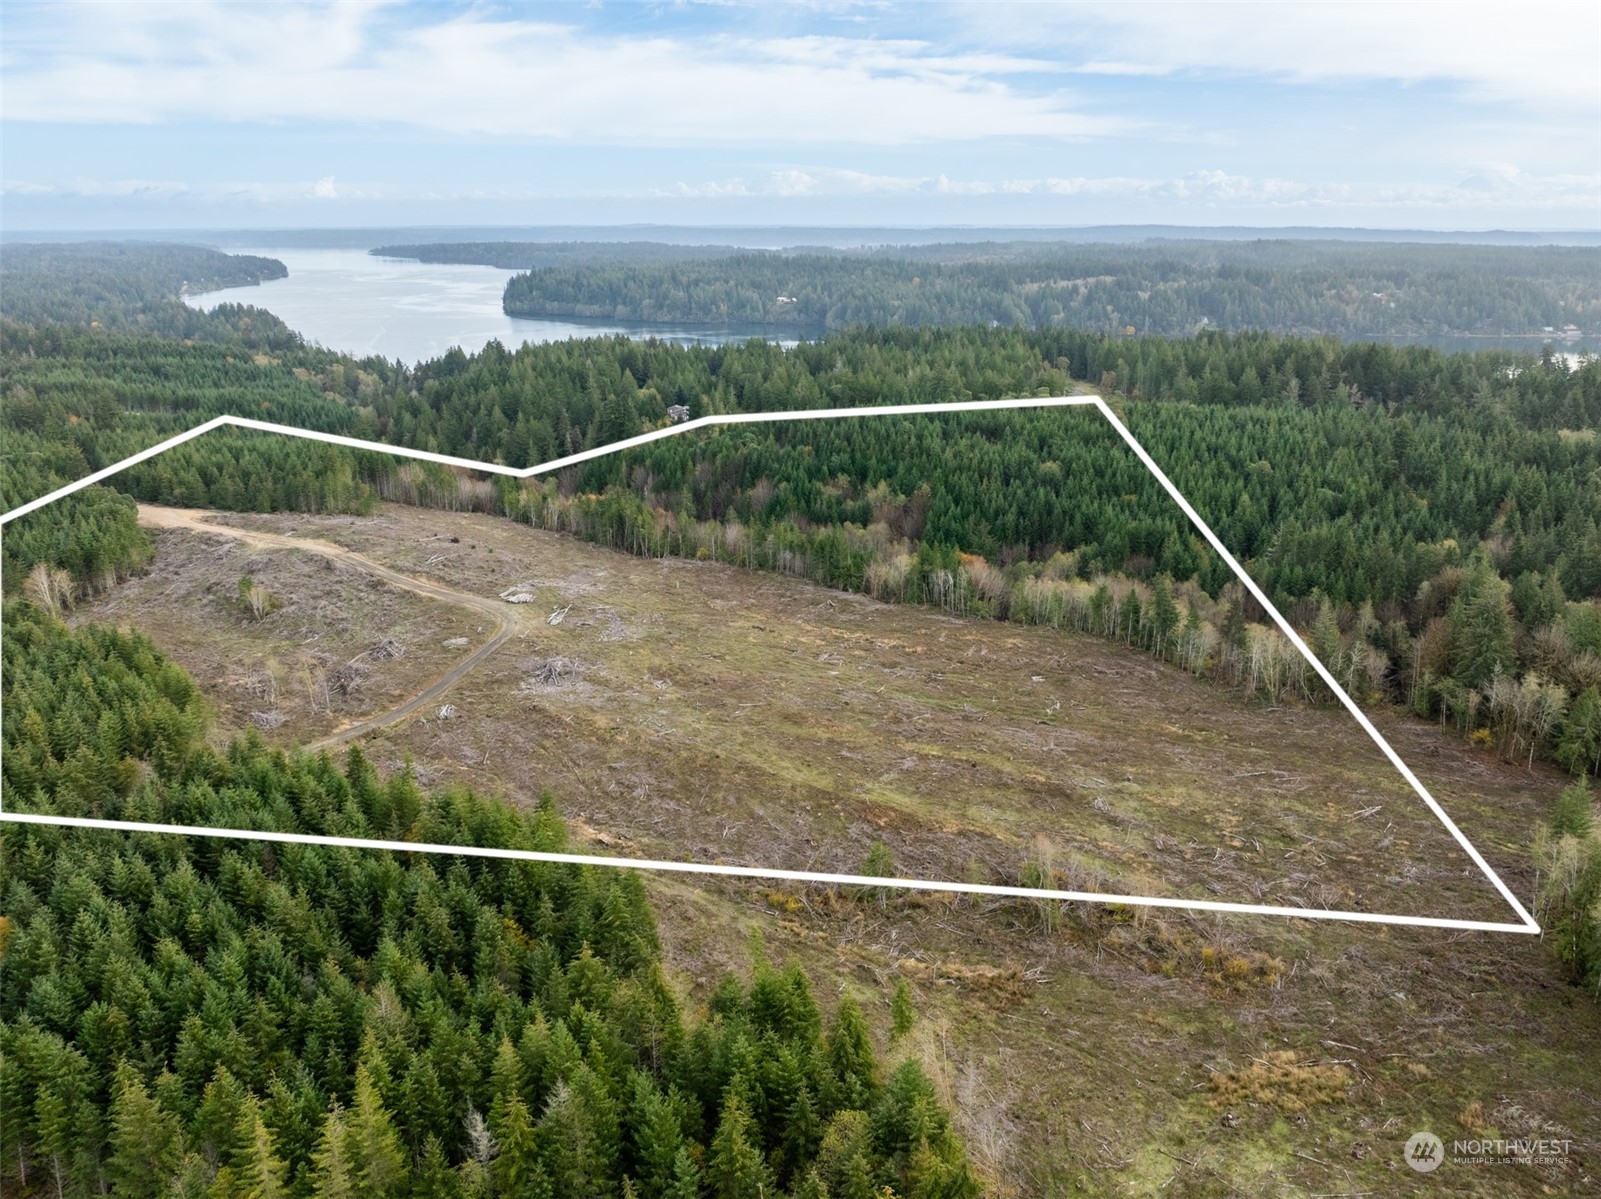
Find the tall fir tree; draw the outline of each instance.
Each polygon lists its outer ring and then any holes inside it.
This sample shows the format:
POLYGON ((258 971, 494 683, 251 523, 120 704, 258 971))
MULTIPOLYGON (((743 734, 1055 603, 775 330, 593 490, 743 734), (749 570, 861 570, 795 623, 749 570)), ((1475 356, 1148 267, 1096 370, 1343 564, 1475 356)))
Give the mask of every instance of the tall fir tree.
POLYGON ((312 1156, 313 1199, 356 1199, 356 1182, 347 1147, 347 1133, 344 1109, 335 1101, 325 1117, 318 1142, 312 1156))
POLYGON ((876 1063, 866 1022, 854 998, 848 994, 842 999, 827 1039, 827 1058, 833 1082, 832 1109, 837 1110, 852 1109, 865 1110, 870 1107, 877 1085, 876 1063))
POLYGON ((106 1173, 119 1194, 134 1199, 153 1199, 165 1192, 177 1170, 183 1154, 182 1132, 177 1116, 160 1108, 131 1064, 124 1060, 118 1067, 113 1084, 113 1101, 111 1111, 111 1153, 107 1160, 106 1173))
POLYGON ((354 1100, 346 1119, 345 1140, 356 1199, 386 1199, 404 1195, 407 1178, 406 1162, 390 1115, 366 1066, 359 1065, 356 1072, 354 1100))
POLYGON ((706 1181, 714 1199, 761 1199, 774 1191, 774 1183, 768 1170, 754 1124, 742 1098, 736 1095, 724 1102, 721 1118, 707 1158, 706 1181))
POLYGON ((278 1155, 269 1130, 263 1117, 259 1100, 250 1094, 246 1099, 241 1110, 237 1144, 230 1164, 232 1168, 232 1188, 229 1193, 230 1199, 290 1199, 286 1165, 278 1155))

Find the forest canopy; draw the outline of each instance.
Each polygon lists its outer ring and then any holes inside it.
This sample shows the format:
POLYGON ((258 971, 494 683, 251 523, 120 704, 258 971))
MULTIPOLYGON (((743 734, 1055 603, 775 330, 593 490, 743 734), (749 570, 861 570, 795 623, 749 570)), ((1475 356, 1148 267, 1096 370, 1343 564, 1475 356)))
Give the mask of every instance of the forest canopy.
POLYGON ((887 247, 853 251, 748 251, 728 256, 716 246, 636 255, 610 245, 572 251, 570 263, 542 247, 408 247, 425 261, 471 261, 534 269, 507 282, 503 306, 510 316, 703 324, 783 330, 812 336, 856 325, 994 325, 1023 328, 1071 328, 1110 333, 1187 336, 1206 328, 1336 336, 1346 339, 1535 334, 1571 325, 1593 333, 1601 322, 1601 248, 1282 241, 1242 242, 1155 241, 1114 245, 1026 242, 887 247))
MULTIPOLYGON (((0 1176, 39 1193, 238 1197, 673 1197, 833 1196, 851 1199, 969 1199, 979 1191, 947 1112, 917 1062, 881 1060, 853 997, 824 1014, 802 972, 757 957, 749 984, 728 976, 704 1012, 689 1017, 666 973, 650 907, 636 873, 565 864, 6 825, 3 838, 0 1003, 0 1176)), ((406 771, 382 780, 355 749, 344 762, 268 750, 253 738, 211 749, 196 687, 142 636, 89 626, 73 631, 29 604, 7 603, 4 629, 4 780, 7 802, 34 812, 548 851, 567 849, 566 833, 549 795, 529 814, 460 789, 425 795, 406 771)))
POLYGON ((180 295, 248 286, 287 276, 287 268, 279 261, 258 256, 229 254, 193 245, 131 242, 31 243, 9 241, 0 246, 0 285, 5 320, 30 323, 54 322, 186 338, 250 341, 286 345, 300 341, 278 318, 259 310, 249 311, 228 303, 208 313, 188 308, 179 301, 180 295))

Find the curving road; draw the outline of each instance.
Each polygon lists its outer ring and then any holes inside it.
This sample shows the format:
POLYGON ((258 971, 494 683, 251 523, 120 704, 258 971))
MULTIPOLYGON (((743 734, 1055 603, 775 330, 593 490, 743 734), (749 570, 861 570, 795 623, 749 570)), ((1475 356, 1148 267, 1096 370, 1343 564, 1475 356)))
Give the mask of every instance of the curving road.
POLYGON ((509 639, 518 627, 502 603, 400 573, 351 550, 330 542, 220 524, 210 521, 218 512, 138 504, 138 522, 147 528, 181 528, 196 532, 230 537, 258 548, 298 550, 322 555, 413 593, 463 607, 491 620, 497 629, 492 637, 410 698, 390 710, 350 725, 304 747, 312 752, 338 747, 362 736, 397 723, 429 708, 462 678, 509 639))

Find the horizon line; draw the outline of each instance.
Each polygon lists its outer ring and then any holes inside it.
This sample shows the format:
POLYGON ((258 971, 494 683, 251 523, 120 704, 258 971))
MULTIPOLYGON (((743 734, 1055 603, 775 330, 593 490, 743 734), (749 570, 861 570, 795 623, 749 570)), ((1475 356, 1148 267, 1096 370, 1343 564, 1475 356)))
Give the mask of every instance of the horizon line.
POLYGON ((1526 236, 1571 234, 1601 237, 1601 226, 1454 226, 1335 224, 1258 224, 1248 223, 1194 224, 1178 221, 1118 222, 1067 224, 992 222, 903 222, 813 223, 802 221, 640 221, 593 222, 557 221, 532 223, 477 221, 461 223, 445 222, 362 223, 327 225, 270 223, 258 224, 89 225, 70 227, 22 224, 0 229, 0 241, 15 233, 305 232, 344 232, 416 229, 724 229, 838 231, 987 231, 1088 232, 1101 230, 1288 231, 1367 233, 1422 233, 1436 236, 1504 234, 1526 236))

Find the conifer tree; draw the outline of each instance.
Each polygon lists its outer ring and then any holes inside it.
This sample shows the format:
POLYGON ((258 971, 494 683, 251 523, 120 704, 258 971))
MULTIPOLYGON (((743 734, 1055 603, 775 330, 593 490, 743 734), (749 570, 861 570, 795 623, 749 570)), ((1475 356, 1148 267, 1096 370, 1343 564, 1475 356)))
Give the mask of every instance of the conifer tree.
POLYGON ((816 1098, 810 1085, 802 1084, 785 1114, 782 1135, 783 1161, 786 1174, 792 1174, 813 1160, 823 1131, 823 1125, 816 1098))
POLYGON ((1341 635, 1333 604, 1320 592, 1316 596, 1318 604, 1316 617, 1307 643, 1314 655, 1331 673, 1338 677, 1340 670, 1341 635))
POLYGON ((541 1160, 557 1193, 576 1196, 606 1195, 615 1177, 615 1158, 606 1156, 605 1130, 599 1127, 592 1101, 593 1094, 587 1066, 581 1063, 574 1070, 572 1080, 558 1083, 538 1126, 541 1160))
POLYGON ((867 1113, 860 1110, 842 1110, 834 1116, 824 1134, 817 1157, 817 1168, 835 1199, 876 1199, 877 1188, 872 1158, 871 1131, 867 1113))
POLYGON ((860 1008, 848 993, 842 1000, 827 1039, 827 1058, 834 1085, 831 1107, 835 1110, 854 1109, 864 1110, 869 1107, 877 1085, 875 1060, 867 1027, 860 1008))
POLYGON ((898 1040, 909 1033, 915 1024, 916 1016, 909 985, 905 978, 898 979, 891 1006, 893 1037, 898 1040))
POLYGON ((815 1167, 808 1167, 795 1185, 792 1192, 793 1199, 830 1199, 830 1193, 826 1183, 815 1167))
POLYGON ((534 1125, 527 1108, 520 1096, 514 1095, 503 1103, 496 1137, 500 1147, 499 1155, 494 1161, 493 1174, 498 1193, 521 1198, 532 1184, 540 1165, 534 1125))
POLYGON ((514 1102, 521 1103, 523 1120, 528 1120, 528 1111, 523 1099, 525 1083, 523 1060, 508 1036, 502 1036, 491 1069, 491 1081, 492 1099, 489 1114, 489 1127, 504 1147, 506 1134, 503 1126, 509 1106, 514 1102))
POLYGON ((210 1172, 206 1160, 198 1153, 191 1151, 184 1155, 166 1193, 166 1199, 207 1199, 210 1172))
POLYGON ((1153 652, 1160 658, 1166 658, 1169 640, 1179 625, 1179 613, 1174 598, 1171 578, 1164 573, 1158 577, 1153 585, 1150 616, 1153 652))
POLYGON ((206 1084, 201 1103, 195 1117, 195 1131, 201 1148, 216 1160, 231 1161, 241 1146, 239 1138, 245 1122, 247 1092, 226 1066, 218 1066, 210 1082, 206 1084))
POLYGON ((720 1121, 708 1154, 706 1180, 714 1199, 760 1199, 774 1190, 774 1184, 766 1165, 754 1126, 744 1100, 737 1094, 724 1102, 720 1121))
POLYGON ((1555 754, 1556 761, 1572 773, 1601 776, 1601 686, 1592 685, 1580 694, 1569 709, 1555 754))
POLYGON ((1451 675, 1467 690, 1476 690, 1496 674, 1505 672, 1513 663, 1513 633, 1507 584, 1497 576, 1487 561, 1479 560, 1462 591, 1454 601, 1447 618, 1452 638, 1451 675))
POLYGON ((1593 813, 1593 800, 1587 778, 1581 776, 1560 792, 1555 803, 1550 823, 1551 835, 1557 838, 1569 836, 1582 840, 1590 835, 1594 826, 1593 813))
POLYGON ((47 1160, 58 1196, 64 1195, 66 1183, 71 1174, 74 1143, 72 1113, 68 1103, 53 1086, 46 1085, 40 1088, 34 1106, 34 1126, 37 1152, 47 1160))
POLYGON ((139 1199, 161 1195, 176 1171, 183 1152, 182 1132, 177 1117, 159 1107, 132 1066, 125 1059, 118 1067, 113 1086, 113 1101, 111 1111, 111 1154, 107 1160, 106 1173, 120 1194, 139 1199))
MULTIPOLYGON (((674 1158, 671 1180, 666 1188, 659 1192, 661 1199, 700 1199, 701 1193, 700 1182, 701 1176, 686 1146, 680 1146, 674 1158)), ((648 1191, 643 1199, 651 1199, 648 1191)))
POLYGON ((1137 592, 1131 587, 1119 608, 1119 618, 1124 639, 1126 644, 1132 644, 1141 634, 1142 605, 1137 592))
POLYGON ((389 1113, 365 1065, 358 1065, 356 1073, 354 1101, 346 1119, 345 1142, 357 1199, 383 1199, 403 1193, 406 1174, 405 1159, 389 1113))
POLYGON ((231 1194, 237 1199, 289 1199, 286 1164, 278 1157, 269 1131, 263 1118, 259 1101, 251 1094, 246 1099, 242 1107, 236 1148, 231 1163, 233 1173, 231 1194))
POLYGON ((643 1194, 648 1197, 663 1194, 671 1187, 676 1160, 683 1141, 681 1125, 675 1109, 647 1074, 638 1071, 634 1076, 630 1113, 634 1144, 632 1159, 634 1175, 643 1194))
POLYGON ((355 1199, 356 1184, 347 1146, 347 1132, 344 1109, 335 1101, 324 1120, 318 1143, 312 1154, 313 1199, 355 1199))
POLYGON ((433 1066, 430 1054, 419 1052, 414 1055, 407 1070, 402 1090, 404 1099, 400 1119, 409 1143, 421 1147, 432 1132, 450 1126, 454 1121, 449 1100, 433 1066))
POLYGON ((411 1187, 411 1199, 460 1199, 460 1186, 457 1175, 451 1168, 439 1137, 430 1133, 426 1138, 412 1174, 411 1187))

